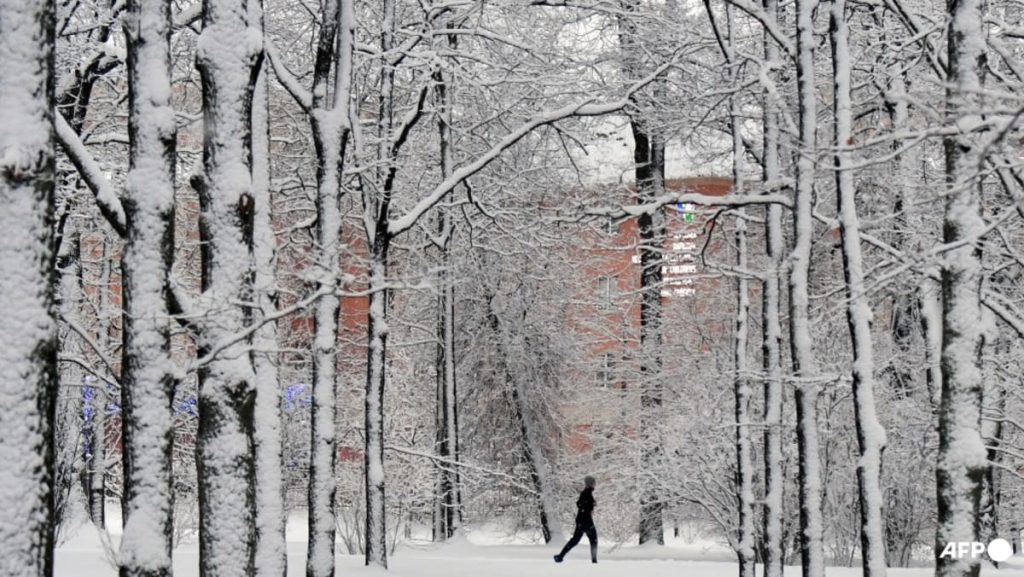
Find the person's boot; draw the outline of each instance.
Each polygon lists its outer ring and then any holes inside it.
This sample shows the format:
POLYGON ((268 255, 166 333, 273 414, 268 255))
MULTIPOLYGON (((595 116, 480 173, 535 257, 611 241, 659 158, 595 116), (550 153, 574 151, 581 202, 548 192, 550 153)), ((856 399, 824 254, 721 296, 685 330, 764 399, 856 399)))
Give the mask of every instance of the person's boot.
POLYGON ((597 563, 597 545, 593 543, 590 547, 590 548, 592 563, 597 563))
POLYGON ((553 556, 555 563, 561 563, 563 560, 563 558, 561 554, 557 554, 553 556))

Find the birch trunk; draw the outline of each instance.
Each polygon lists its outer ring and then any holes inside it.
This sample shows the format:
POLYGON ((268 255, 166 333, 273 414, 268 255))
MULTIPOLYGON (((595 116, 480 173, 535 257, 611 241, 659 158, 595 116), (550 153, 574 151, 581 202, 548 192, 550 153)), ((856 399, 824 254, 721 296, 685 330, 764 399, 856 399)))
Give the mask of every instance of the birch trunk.
POLYGON ((818 0, 798 0, 796 7, 797 43, 797 78, 799 106, 799 157, 797 161, 794 220, 794 244, 789 282, 791 343, 796 406, 799 467, 799 489, 802 574, 806 577, 824 577, 822 493, 819 447, 817 426, 818 372, 812 344, 808 314, 809 302, 809 289, 808 285, 813 224, 812 208, 815 174, 814 158, 816 145, 816 90, 814 74, 814 12, 818 0))
MULTIPOLYGON (((985 340, 980 294, 982 280, 981 249, 976 242, 949 251, 942 266, 941 281, 943 300, 942 323, 942 383, 939 410, 939 447, 936 472, 938 514, 936 540, 936 577, 978 576, 981 559, 966 557, 962 559, 938 556, 947 543, 957 541, 978 541, 979 510, 983 481, 988 464, 985 445, 981 437, 982 376, 981 361, 985 340)), ((946 103, 946 123, 961 127, 958 135, 946 137, 944 142, 946 163, 944 242, 949 243, 976 236, 985 226, 981 213, 981 186, 978 179, 980 137, 970 130, 980 121, 982 76, 985 65, 985 50, 982 0, 949 0, 947 8, 951 16, 948 37, 948 69, 946 103)))
POLYGON ((867 577, 884 577, 886 573, 884 530, 882 511, 884 499, 880 487, 882 456, 886 441, 884 429, 877 418, 874 397, 874 362, 871 329, 871 310, 866 287, 853 171, 847 167, 851 166, 853 136, 851 90, 851 61, 845 0, 833 0, 830 23, 830 37, 833 55, 834 89, 834 157, 836 186, 847 301, 847 318, 853 350, 852 385, 859 452, 857 474, 861 520, 861 551, 863 575, 867 577))
POLYGON ((5 233, 0 257, 0 291, 8 305, 0 331, 0 405, 6 409, 0 412, 0 512, 0 573, 10 577, 36 577, 52 575, 54 542, 53 509, 54 444, 52 435, 58 378, 57 365, 57 278, 54 272, 54 219, 53 84, 54 4, 51 0, 0 0, 0 108, 6 116, 0 126, 0 229, 5 233))
POLYGON ((216 322, 209 318, 200 324, 199 355, 205 360, 199 371, 199 428, 196 453, 199 488, 200 535, 200 576, 245 577, 254 574, 255 532, 255 460, 254 431, 255 379, 251 349, 252 337, 240 338, 253 324, 253 311, 248 304, 256 297, 254 288, 253 221, 255 206, 251 179, 252 103, 254 86, 263 57, 262 31, 248 13, 246 0, 205 0, 202 9, 203 30, 198 41, 196 62, 202 79, 204 123, 204 170, 200 190, 203 303, 216 313, 216 322))

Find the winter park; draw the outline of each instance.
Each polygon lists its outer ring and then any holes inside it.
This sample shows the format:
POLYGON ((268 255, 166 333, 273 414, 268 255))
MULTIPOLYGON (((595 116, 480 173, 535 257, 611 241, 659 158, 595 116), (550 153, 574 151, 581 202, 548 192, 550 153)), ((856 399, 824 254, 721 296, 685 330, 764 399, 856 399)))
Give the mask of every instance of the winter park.
POLYGON ((536 577, 1024 577, 1024 3, 1012 0, 0 0, 0 577, 330 577, 348 575, 536 577))

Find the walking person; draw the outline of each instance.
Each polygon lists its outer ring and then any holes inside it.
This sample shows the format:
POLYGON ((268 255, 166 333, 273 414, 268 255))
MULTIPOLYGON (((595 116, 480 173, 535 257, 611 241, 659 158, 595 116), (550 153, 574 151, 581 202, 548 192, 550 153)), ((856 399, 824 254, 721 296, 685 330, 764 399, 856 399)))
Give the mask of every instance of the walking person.
POLYGON ((554 556, 555 563, 561 563, 570 550, 578 544, 584 534, 586 535, 590 544, 591 559, 593 563, 597 563, 597 533, 593 518, 593 512, 596 502, 593 493, 596 482, 594 477, 588 475, 584 479, 584 487, 577 501, 577 512, 575 520, 575 528, 572 536, 560 553, 554 556))

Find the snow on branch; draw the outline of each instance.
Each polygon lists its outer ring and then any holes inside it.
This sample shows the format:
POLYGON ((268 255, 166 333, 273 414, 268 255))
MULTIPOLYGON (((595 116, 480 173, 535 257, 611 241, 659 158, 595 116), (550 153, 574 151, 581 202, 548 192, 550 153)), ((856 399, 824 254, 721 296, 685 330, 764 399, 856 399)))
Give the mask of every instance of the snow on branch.
POLYGON ((107 381, 119 386, 119 383, 113 375, 117 374, 113 367, 113 363, 108 358, 103 350, 90 335, 88 331, 73 319, 65 315, 61 315, 63 321, 68 327, 73 332, 81 338, 89 347, 101 362, 106 370, 108 376, 99 375, 96 371, 90 371, 107 381))
POLYGON ((777 204, 787 208, 792 208, 792 199, 788 196, 780 193, 762 194, 731 194, 720 196, 684 192, 666 193, 648 203, 615 207, 599 207, 582 210, 582 216, 597 216, 618 218, 639 216, 645 214, 653 214, 662 207, 679 203, 689 203, 706 206, 736 207, 740 206, 777 204))
POLYGON ((270 39, 265 37, 264 40, 264 50, 266 55, 269 59, 275 75, 281 84, 286 90, 295 100, 304 111, 309 112, 312 107, 312 94, 302 86, 298 79, 285 67, 280 53, 270 39))
POLYGON ((1024 314, 1018 309, 1007 299, 1001 295, 990 290, 987 290, 982 292, 982 304, 1017 333, 1020 338, 1024 338, 1024 314))
MULTIPOLYGON (((991 225, 980 234, 955 242, 938 245, 924 255, 911 257, 903 251, 880 239, 868 233, 860 233, 863 241, 887 253, 895 260, 902 261, 900 269, 886 276, 894 278, 899 271, 931 258, 935 258, 945 252, 976 241, 992 230, 995 226, 991 225)), ((1022 338, 1024 338, 1024 312, 1016 308, 1013 303, 991 290, 984 290, 981 295, 981 304, 1003 321, 1022 338)), ((941 281, 939 274, 936 270, 928 270, 925 274, 934 281, 941 281)), ((815 214, 816 219, 827 224, 837 226, 836 221, 829 220, 815 214)), ((1004 211, 1004 216, 1008 216, 1012 211, 1004 211)), ((998 223, 1005 219, 997 219, 998 223)))
POLYGON ((56 135, 62 147, 82 178, 94 195, 100 211, 116 232, 123 238, 126 233, 126 217, 120 199, 100 167, 83 143, 64 117, 59 111, 55 111, 54 115, 56 135))
POLYGON ((777 22, 770 18, 768 16, 760 5, 746 0, 726 0, 730 5, 734 6, 757 20, 763 26, 765 30, 790 57, 795 57, 796 53, 795 47, 788 37, 779 27, 777 22))
POLYGON ((477 471, 485 475, 501 478, 507 483, 531 495, 538 495, 537 491, 531 486, 520 483, 516 478, 500 471, 486 468, 478 465, 470 464, 465 461, 457 460, 409 448, 390 445, 385 445, 385 450, 406 455, 428 459, 434 463, 456 467, 461 471, 477 471))
POLYGON ((306 298, 288 307, 278 310, 272 314, 265 315, 258 321, 211 347, 210 351, 204 356, 196 360, 192 365, 193 369, 209 364, 222 352, 237 343, 247 339, 265 325, 307 308, 322 297, 336 293, 334 286, 326 285, 321 288, 306 298))
POLYGON ((390 221, 388 229, 391 234, 398 235, 414 226, 421 217, 458 185, 484 168, 505 151, 537 128, 571 117, 590 116, 600 116, 619 111, 629 105, 633 94, 655 80, 675 64, 674 60, 660 66, 649 75, 632 85, 620 99, 611 102, 600 104, 589 99, 546 112, 524 123, 510 133, 490 149, 472 162, 459 168, 405 214, 390 221))

